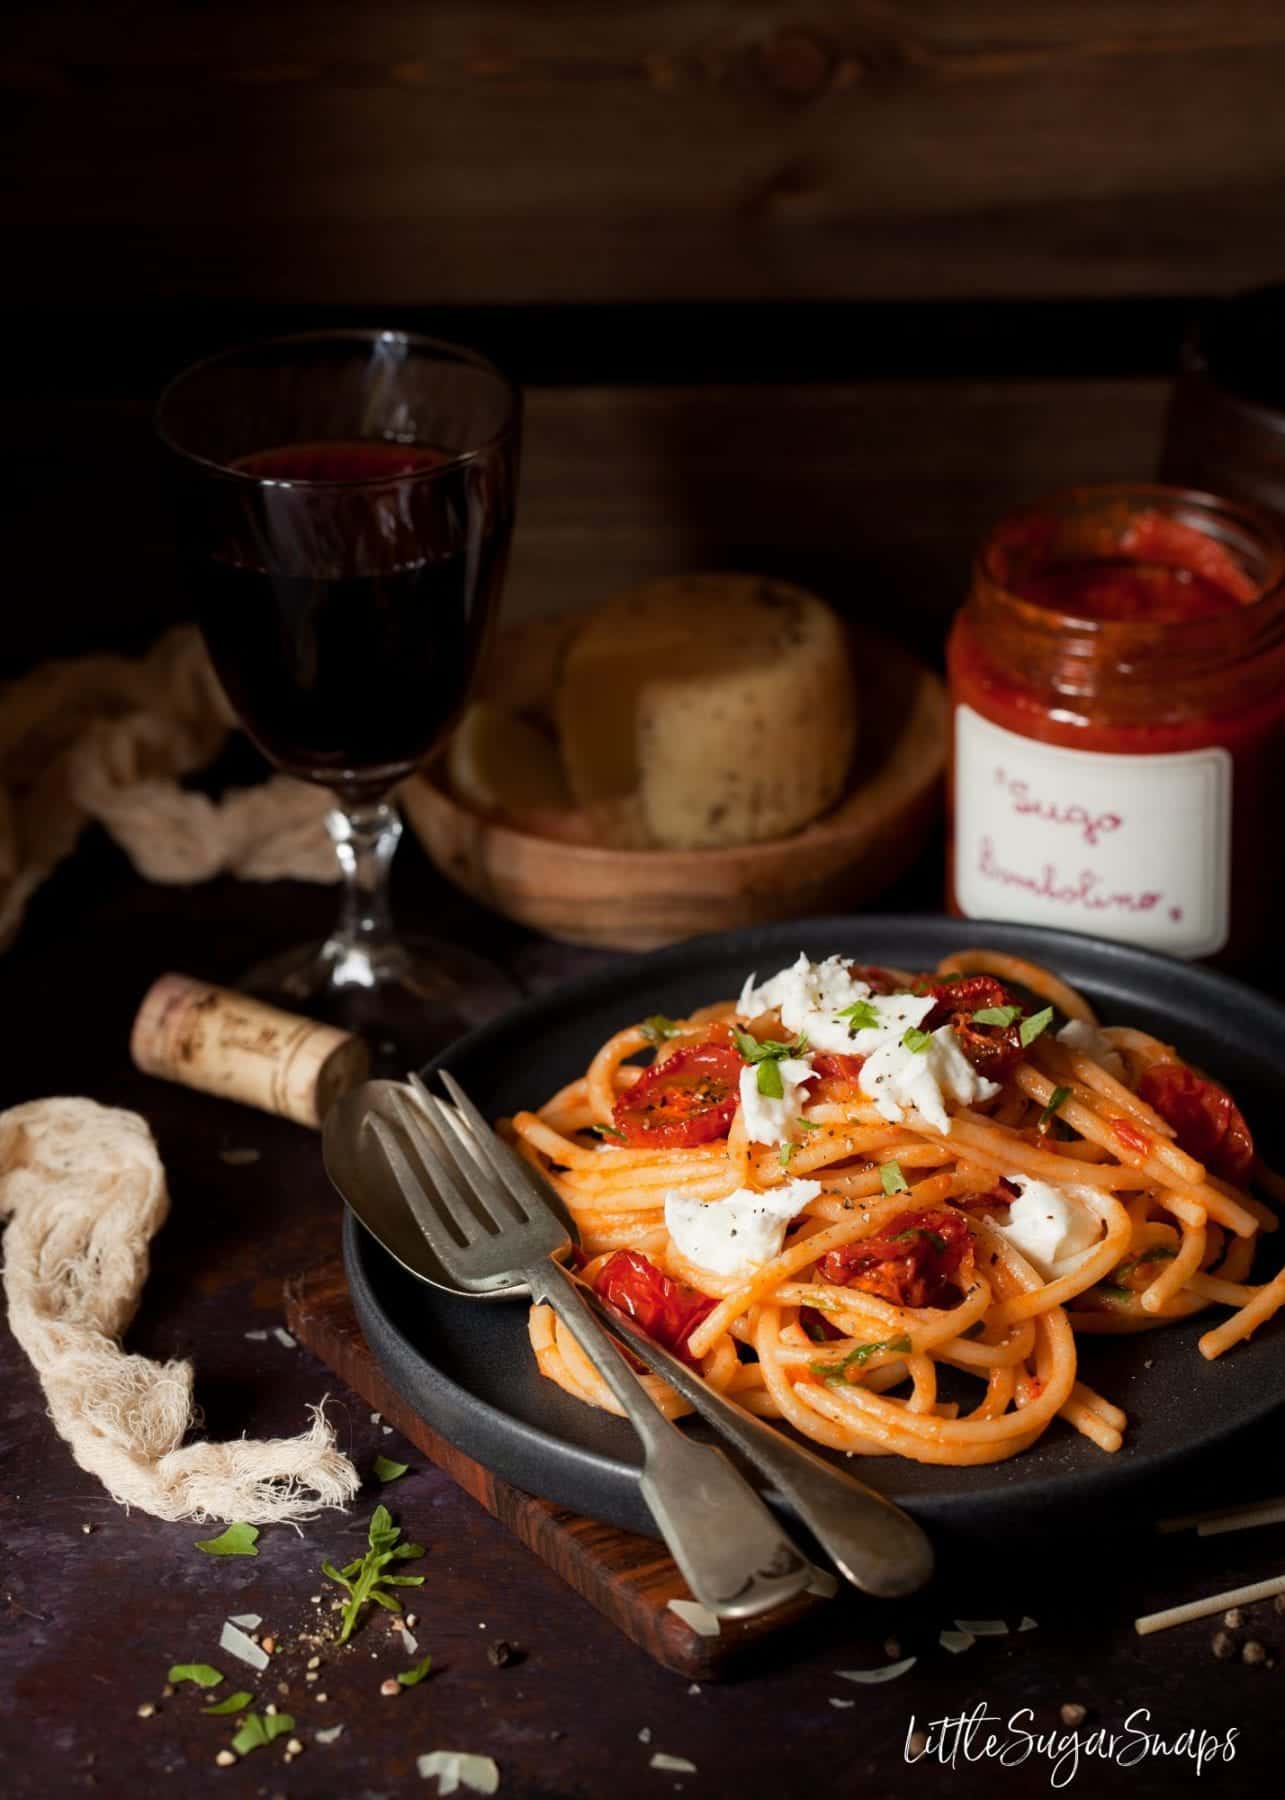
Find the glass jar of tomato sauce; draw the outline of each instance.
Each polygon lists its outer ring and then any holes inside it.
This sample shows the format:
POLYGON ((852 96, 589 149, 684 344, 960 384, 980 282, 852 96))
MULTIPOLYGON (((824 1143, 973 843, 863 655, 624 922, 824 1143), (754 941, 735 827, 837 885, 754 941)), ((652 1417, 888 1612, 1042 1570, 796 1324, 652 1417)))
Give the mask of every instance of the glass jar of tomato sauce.
POLYGON ((1007 516, 980 547, 968 600, 955 620, 947 652, 953 709, 950 879, 952 909, 966 917, 1007 919, 1092 933, 1183 956, 1240 963, 1280 924, 1285 858, 1285 547, 1270 518, 1239 504, 1175 487, 1118 485, 1067 490, 1007 516))

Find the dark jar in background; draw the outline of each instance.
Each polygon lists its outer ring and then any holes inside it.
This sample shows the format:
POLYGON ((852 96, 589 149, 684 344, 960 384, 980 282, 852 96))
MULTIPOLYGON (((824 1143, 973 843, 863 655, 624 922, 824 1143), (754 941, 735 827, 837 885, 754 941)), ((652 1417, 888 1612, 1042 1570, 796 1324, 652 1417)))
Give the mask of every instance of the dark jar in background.
POLYGON ((947 651, 952 705, 950 893, 952 909, 966 917, 1005 919, 1085 932, 1187 957, 1242 962, 1279 926, 1285 870, 1285 547, 1271 519, 1245 506, 1188 490, 1138 484, 1068 490, 1007 516, 980 547, 968 601, 956 617, 947 651))
POLYGON ((1216 492, 1258 506, 1285 522, 1285 285, 1271 285, 1209 302, 1184 342, 1179 373, 1170 398, 1158 471, 1160 481, 1216 492))

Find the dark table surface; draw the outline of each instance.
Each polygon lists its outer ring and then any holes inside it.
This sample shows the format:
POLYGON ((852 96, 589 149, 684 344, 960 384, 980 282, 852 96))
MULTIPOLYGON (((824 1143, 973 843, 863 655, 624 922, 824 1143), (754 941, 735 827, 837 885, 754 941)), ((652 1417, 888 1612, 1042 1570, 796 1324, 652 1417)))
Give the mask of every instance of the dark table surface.
MULTIPOLYGON (((1260 1667, 1213 1657, 1214 1619, 1142 1639, 1131 1628, 1135 1614, 1279 1572, 1285 1553, 1281 1527, 1206 1539, 1155 1536, 1155 1516, 1281 1490, 1280 1432, 1263 1433, 1143 1499, 1138 1519, 1111 1513, 1032 1522, 1029 1538, 946 1546, 933 1589, 909 1604, 879 1605, 845 1595, 729 1682, 697 1690, 651 1663, 419 1454, 382 1427, 307 1351, 277 1341, 283 1277, 338 1250, 339 1207, 321 1172, 317 1137, 297 1127, 138 1075, 127 1060, 128 1025, 150 979, 169 967, 228 981, 258 956, 328 923, 334 892, 291 884, 149 888, 96 833, 38 896, 18 941, 0 960, 0 1104, 71 1093, 141 1111, 157 1135, 173 1198, 128 1347, 152 1358, 191 1357, 210 1436, 293 1434, 324 1394, 343 1445, 365 1474, 377 1453, 411 1463, 411 1473, 383 1492, 369 1479, 350 1512, 263 1531, 258 1558, 211 1559, 192 1548, 203 1529, 124 1513, 73 1461, 50 1425, 33 1372, 7 1332, 1 1338, 3 1567, 0 1577, 0 1792, 12 1796, 165 1793, 374 1797, 436 1791, 416 1775, 416 1756, 440 1748, 494 1756, 505 1796, 844 1794, 1031 1794, 1069 1783, 1080 1792, 1162 1796, 1198 1785, 1193 1740, 1218 1747, 1198 1781, 1204 1793, 1277 1789, 1285 1696, 1285 1615, 1259 1605, 1236 1637, 1260 1639, 1270 1656, 1260 1667), (304 1681, 323 1560, 348 1561, 380 1496, 427 1551, 415 1633, 434 1662, 430 1680, 387 1700, 378 1687, 408 1661, 379 1615, 304 1681), (215 1767, 230 1722, 202 1716, 196 1690, 161 1696, 171 1662, 208 1659, 266 1700, 267 1689, 216 1649, 224 1617, 253 1610, 286 1646, 271 1668, 305 1751, 285 1765, 282 1739, 228 1770, 215 1767), (1024 1617, 1038 1625, 949 1656, 936 1639, 956 1617, 1024 1617), (919 1659, 908 1675, 885 1687, 856 1687, 834 1672, 885 1663, 887 1638, 919 1659), (1058 1714, 1065 1702, 1088 1708, 1076 1752, 1031 1746, 1023 1733, 1069 1735, 1058 1714), (903 1750, 911 1729, 929 1730, 941 1750, 908 1767, 903 1750), (969 1739, 932 1725, 978 1711, 990 1717, 969 1739), (486 1651, 499 1638, 521 1647, 521 1660, 497 1669, 486 1651), (691 1760, 695 1775, 651 1769, 656 1750, 691 1760), (259 1161, 225 1163, 227 1149, 256 1149, 259 1161), (342 1736, 323 1746, 313 1733, 339 1723, 342 1736)), ((534 989, 586 967, 590 955, 536 940, 447 893, 413 848, 405 849, 396 884, 401 916, 485 951, 534 989)))

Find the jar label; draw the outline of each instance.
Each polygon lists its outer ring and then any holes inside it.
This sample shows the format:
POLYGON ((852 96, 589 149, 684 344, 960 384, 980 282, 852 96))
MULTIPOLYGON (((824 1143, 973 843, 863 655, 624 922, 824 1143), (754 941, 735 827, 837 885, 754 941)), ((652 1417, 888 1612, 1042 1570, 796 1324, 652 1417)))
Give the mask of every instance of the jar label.
POLYGON ((1213 954, 1224 946, 1229 926, 1232 757, 1221 747, 1169 754, 1107 754, 1048 745, 998 727, 965 704, 955 709, 955 896, 964 916, 1015 921, 1095 934, 1190 958, 1213 954))

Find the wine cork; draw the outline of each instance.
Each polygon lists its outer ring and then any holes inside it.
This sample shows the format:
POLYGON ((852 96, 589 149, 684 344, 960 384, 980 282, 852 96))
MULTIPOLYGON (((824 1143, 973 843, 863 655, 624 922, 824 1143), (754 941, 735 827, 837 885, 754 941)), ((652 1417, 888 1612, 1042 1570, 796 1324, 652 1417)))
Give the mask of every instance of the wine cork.
POLYGON ((171 972, 157 979, 145 997, 133 1025, 130 1048, 134 1064, 143 1072, 318 1128, 330 1103, 368 1078, 370 1058, 365 1042, 349 1033, 278 1009, 246 995, 171 972))

